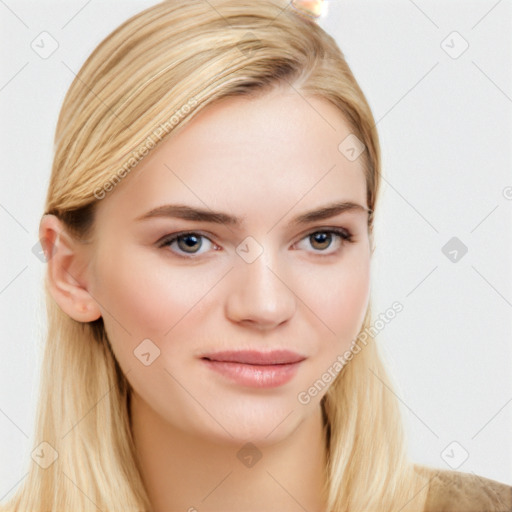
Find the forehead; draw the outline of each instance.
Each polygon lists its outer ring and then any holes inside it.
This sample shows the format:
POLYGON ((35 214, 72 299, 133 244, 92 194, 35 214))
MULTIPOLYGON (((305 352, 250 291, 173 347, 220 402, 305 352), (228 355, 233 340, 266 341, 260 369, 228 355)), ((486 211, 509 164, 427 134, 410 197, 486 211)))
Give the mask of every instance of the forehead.
POLYGON ((256 97, 231 97, 216 101, 197 114, 189 123, 159 144, 101 203, 100 208, 115 213, 122 214, 125 219, 134 219, 148 210, 167 203, 180 202, 203 208, 228 210, 241 217, 261 216, 265 210, 272 209, 271 218, 300 203, 305 207, 337 200, 351 200, 366 206, 366 186, 362 158, 350 162, 339 149, 340 144, 352 131, 337 108, 326 100, 318 97, 306 97, 291 89, 277 89, 256 97))

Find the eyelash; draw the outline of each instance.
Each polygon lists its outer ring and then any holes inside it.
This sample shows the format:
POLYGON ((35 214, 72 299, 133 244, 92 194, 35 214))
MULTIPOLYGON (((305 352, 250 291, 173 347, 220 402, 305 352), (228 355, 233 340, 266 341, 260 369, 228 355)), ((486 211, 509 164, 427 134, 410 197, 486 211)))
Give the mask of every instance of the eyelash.
MULTIPOLYGON (((320 229, 316 229, 306 234, 299 242, 317 233, 334 234, 338 236, 341 241, 341 246, 334 252, 326 254, 321 253, 325 251, 314 251, 319 257, 327 257, 336 255, 345 244, 354 242, 353 234, 348 229, 334 228, 324 228, 320 229)), ((186 231, 167 235, 157 242, 157 247, 161 248, 170 246, 175 241, 179 238, 184 237, 188 235, 192 235, 206 238, 212 242, 208 236, 196 231, 186 231)), ((174 253, 175 255, 186 259, 196 259, 198 256, 191 252, 189 255, 174 253)))

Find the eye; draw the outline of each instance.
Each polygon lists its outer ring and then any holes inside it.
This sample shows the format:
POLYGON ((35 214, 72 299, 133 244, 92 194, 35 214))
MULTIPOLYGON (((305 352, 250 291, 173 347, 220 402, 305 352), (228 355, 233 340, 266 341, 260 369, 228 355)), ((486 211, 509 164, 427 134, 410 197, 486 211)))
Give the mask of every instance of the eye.
MULTIPOLYGON (((203 254, 198 250, 203 247, 202 239, 208 240, 211 245, 213 243, 205 236, 196 232, 187 232, 183 233, 168 235, 158 242, 158 247, 171 247, 176 242, 179 249, 181 251, 186 255, 190 255, 203 254)), ((191 256, 183 256, 187 258, 191 256)))
POLYGON ((353 235, 348 230, 339 228, 325 228, 327 229, 316 230, 305 236, 301 241, 307 241, 316 249, 314 252, 320 253, 321 256, 328 256, 337 253, 345 243, 353 243, 353 235), (337 239, 338 243, 334 250, 328 252, 325 250, 333 245, 333 237, 337 239))

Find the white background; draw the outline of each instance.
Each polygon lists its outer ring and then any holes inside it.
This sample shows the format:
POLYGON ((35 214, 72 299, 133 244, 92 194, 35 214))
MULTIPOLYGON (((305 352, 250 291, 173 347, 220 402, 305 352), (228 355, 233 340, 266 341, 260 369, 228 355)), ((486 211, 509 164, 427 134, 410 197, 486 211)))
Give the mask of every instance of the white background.
MULTIPOLYGON (((482 475, 512 485, 512 149, 512 1, 328 0, 326 15, 318 21, 337 41, 368 100, 377 122, 383 153, 383 189, 377 211, 376 248, 372 269, 375 318, 398 300, 405 308, 379 332, 379 343, 394 380, 404 415, 412 458, 421 463, 482 475), (455 236, 469 251, 455 263, 441 249, 455 236), (456 58, 466 40, 470 47, 456 58)), ((50 173, 55 125, 64 94, 88 55, 104 37, 130 16, 154 4, 148 1, 106 1, 26 2, 0 1, 0 127, 1 131, 0 216, 1 237, 0 292, 1 336, 0 385, 0 501, 8 498, 25 475, 29 461, 45 319, 42 289, 44 265, 33 253, 50 173), (48 59, 42 59, 30 46, 42 31, 48 31, 60 46, 48 59)))

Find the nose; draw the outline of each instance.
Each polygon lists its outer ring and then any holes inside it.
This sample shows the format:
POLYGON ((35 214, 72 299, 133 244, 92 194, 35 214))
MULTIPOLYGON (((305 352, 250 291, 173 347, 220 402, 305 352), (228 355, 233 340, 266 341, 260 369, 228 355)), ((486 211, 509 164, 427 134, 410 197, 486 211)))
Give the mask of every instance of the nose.
POLYGON ((269 330, 290 319, 295 312, 297 303, 292 284, 287 281, 289 273, 276 270, 278 268, 273 258, 267 257, 267 251, 264 251, 255 261, 248 263, 241 258, 237 260, 235 268, 230 274, 231 284, 226 306, 226 315, 231 321, 261 330, 269 330))

